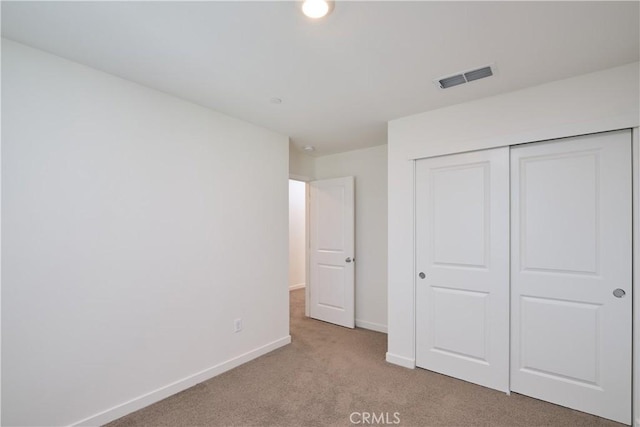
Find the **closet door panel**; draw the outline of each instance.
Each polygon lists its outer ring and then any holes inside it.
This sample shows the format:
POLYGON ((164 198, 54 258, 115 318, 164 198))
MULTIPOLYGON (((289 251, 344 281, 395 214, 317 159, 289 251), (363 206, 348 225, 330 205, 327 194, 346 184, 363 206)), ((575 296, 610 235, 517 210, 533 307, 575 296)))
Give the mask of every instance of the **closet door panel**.
POLYGON ((511 390, 625 423, 631 423, 631 137, 629 131, 619 131, 514 147, 511 151, 511 310, 512 326, 511 355, 511 390))
POLYGON ((509 155, 508 148, 489 150, 420 160, 416 162, 416 265, 417 341, 416 364, 421 367, 502 391, 508 391, 509 313, 508 265, 509 155))

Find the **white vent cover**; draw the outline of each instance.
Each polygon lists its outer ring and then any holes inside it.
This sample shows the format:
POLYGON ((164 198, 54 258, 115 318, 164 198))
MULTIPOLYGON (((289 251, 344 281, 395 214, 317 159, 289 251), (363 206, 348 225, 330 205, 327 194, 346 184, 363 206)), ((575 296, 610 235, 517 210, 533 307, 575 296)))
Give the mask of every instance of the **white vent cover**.
POLYGON ((485 66, 480 68, 464 72, 459 73, 451 76, 441 78, 436 80, 435 82, 441 89, 445 89, 451 87, 470 82, 476 80, 492 76, 494 74, 492 66, 485 66))

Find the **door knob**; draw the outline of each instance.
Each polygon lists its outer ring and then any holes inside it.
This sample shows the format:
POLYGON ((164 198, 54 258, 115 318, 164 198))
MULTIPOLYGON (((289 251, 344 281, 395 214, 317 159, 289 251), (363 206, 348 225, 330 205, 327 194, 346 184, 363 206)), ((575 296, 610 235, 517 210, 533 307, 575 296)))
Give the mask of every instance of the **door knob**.
POLYGON ((425 279, 426 276, 424 272, 421 272, 417 275, 421 278, 419 279, 425 279))
POLYGON ((346 263, 351 263, 352 261, 351 257, 347 257, 345 260, 346 263))
POLYGON ((618 288, 613 291, 613 295, 618 298, 621 298, 625 296, 626 294, 626 293, 623 289, 619 288, 618 288))

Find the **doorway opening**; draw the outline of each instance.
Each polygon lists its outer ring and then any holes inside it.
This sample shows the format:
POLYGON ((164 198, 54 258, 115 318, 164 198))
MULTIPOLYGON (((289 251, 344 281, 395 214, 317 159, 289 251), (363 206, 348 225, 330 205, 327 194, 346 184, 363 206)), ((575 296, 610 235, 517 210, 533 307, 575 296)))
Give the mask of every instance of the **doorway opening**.
POLYGON ((308 216, 307 201, 307 182, 291 179, 289 181, 289 266, 288 287, 290 292, 295 292, 303 297, 306 305, 306 289, 308 284, 307 265, 308 230, 307 221, 308 216))

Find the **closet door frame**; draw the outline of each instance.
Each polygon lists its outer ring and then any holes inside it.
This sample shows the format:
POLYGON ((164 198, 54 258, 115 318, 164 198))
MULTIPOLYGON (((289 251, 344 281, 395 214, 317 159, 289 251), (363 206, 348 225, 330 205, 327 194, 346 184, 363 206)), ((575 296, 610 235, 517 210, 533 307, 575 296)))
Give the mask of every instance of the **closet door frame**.
MULTIPOLYGON (((605 120, 597 124, 592 123, 585 126, 574 126, 572 132, 568 129, 544 129, 522 133, 519 138, 512 136, 500 137, 490 143, 478 143, 484 147, 451 151, 437 155, 420 152, 409 153, 408 159, 412 165, 413 186, 415 190, 415 167, 416 161, 442 155, 455 154, 478 151, 500 147, 509 147, 526 143, 532 143, 583 135, 627 129, 632 129, 632 164, 633 194, 632 198, 633 212, 633 253, 632 257, 633 267, 633 324, 633 348, 632 363, 633 371, 632 394, 632 418, 634 427, 640 427, 640 129, 637 125, 637 119, 630 120, 635 124, 631 126, 625 126, 630 119, 623 120, 616 126, 610 121, 605 120)), ((413 354, 411 359, 387 352, 386 358, 388 362, 411 369, 415 368, 416 340, 416 288, 418 284, 417 275, 418 271, 415 261, 416 252, 415 238, 412 243, 414 256, 412 264, 413 292, 412 304, 410 308, 413 328, 410 334, 413 345, 413 354)), ((415 193, 412 199, 413 220, 412 229, 415 236, 415 193)))
POLYGON ((632 129, 632 172, 633 182, 632 186, 633 196, 633 294, 634 299, 632 308, 633 316, 633 351, 632 364, 634 373, 632 391, 633 411, 632 415, 634 426, 640 427, 640 128, 636 127, 632 129))

